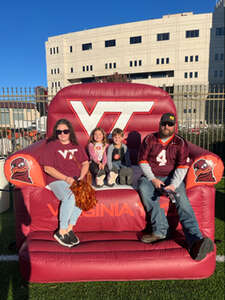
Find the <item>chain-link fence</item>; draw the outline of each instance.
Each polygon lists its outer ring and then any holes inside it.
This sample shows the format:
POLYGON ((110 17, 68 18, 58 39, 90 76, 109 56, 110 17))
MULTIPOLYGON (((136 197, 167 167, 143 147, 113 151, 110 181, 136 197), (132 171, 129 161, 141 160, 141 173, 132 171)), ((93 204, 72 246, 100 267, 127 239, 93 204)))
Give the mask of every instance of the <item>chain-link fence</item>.
MULTIPOLYGON (((163 87, 170 94, 173 99, 177 109, 178 119, 178 126, 179 134, 191 142, 216 153, 224 159, 225 128, 224 124, 225 110, 225 96, 224 85, 216 86, 204 86, 194 85, 188 86, 183 86, 163 87)), ((45 137, 48 105, 58 90, 51 89, 50 91, 42 87, 34 88, 4 88, 0 89, 0 156, 7 156, 8 154, 25 147, 36 141, 45 137)))

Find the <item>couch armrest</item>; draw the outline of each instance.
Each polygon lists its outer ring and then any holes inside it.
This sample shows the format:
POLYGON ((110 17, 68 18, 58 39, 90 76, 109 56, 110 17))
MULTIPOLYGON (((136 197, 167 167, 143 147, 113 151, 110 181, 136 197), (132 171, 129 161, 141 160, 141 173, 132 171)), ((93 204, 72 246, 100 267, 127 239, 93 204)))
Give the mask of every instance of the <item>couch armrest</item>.
POLYGON ((190 156, 193 161, 188 171, 186 178, 186 189, 191 188, 195 186, 202 185, 206 185, 211 186, 217 184, 221 180, 224 170, 224 166, 222 161, 219 156, 193 144, 189 143, 190 156))

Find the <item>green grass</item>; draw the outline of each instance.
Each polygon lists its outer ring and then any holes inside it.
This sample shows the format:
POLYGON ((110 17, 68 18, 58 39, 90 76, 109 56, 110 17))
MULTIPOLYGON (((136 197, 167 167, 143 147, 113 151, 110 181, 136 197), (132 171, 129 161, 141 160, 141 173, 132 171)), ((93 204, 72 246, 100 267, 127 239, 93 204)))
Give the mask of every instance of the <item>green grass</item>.
MULTIPOLYGON (((49 300, 53 299, 60 300, 68 299, 91 300, 99 299, 110 300, 152 300, 156 299, 163 300, 175 300, 173 299, 185 300, 189 299, 196 300, 220 300, 224 299, 224 282, 225 278, 224 269, 224 263, 217 263, 215 272, 210 278, 199 280, 141 281, 115 282, 95 282, 73 283, 41 284, 25 284, 22 280, 19 271, 18 262, 2 262, 0 265, 0 300, 24 300, 28 299, 35 300, 49 300)), ((217 255, 224 255, 224 249, 225 245, 224 240, 224 198, 225 190, 224 188, 225 182, 224 178, 216 187, 216 217, 215 221, 216 231, 215 237, 217 246, 217 255)), ((12 207, 6 212, 0 214, 0 254, 15 254, 17 250, 13 249, 9 250, 8 245, 15 240, 14 223, 14 217, 12 207)))

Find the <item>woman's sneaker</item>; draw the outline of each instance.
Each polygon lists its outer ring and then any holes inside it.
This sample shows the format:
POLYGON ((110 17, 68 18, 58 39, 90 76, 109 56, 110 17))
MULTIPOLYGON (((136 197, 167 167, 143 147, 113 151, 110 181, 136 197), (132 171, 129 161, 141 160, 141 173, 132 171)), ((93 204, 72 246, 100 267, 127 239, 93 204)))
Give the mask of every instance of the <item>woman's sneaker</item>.
POLYGON ((96 186, 99 187, 103 187, 104 183, 104 181, 105 175, 103 174, 104 175, 96 176, 96 186))
POLYGON ((71 241, 70 236, 68 234, 62 235, 58 232, 60 231, 57 231, 54 235, 54 237, 58 243, 59 243, 64 246, 69 247, 73 247, 74 245, 71 241))
POLYGON ((67 233, 68 237, 69 235, 70 241, 73 245, 74 246, 79 244, 80 242, 79 238, 77 237, 73 231, 74 230, 72 230, 67 233))
POLYGON ((118 177, 118 174, 112 171, 111 171, 108 176, 107 181, 107 185, 111 187, 114 186, 116 182, 116 178, 118 177))

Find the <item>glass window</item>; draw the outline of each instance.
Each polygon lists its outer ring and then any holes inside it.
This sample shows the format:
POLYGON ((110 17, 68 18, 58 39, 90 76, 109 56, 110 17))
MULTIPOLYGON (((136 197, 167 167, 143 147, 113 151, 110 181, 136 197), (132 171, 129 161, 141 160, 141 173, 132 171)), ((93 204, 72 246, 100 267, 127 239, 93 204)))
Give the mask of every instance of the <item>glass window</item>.
POLYGON ((169 58, 166 58, 166 64, 169 64, 169 58))
POLYGON ((218 73, 218 71, 216 69, 214 72, 214 77, 217 77, 218 73))
POLYGON ((113 66, 113 68, 116 68, 116 63, 114 61, 113 66))
POLYGON ((131 60, 130 62, 130 67, 134 66, 133 65, 133 62, 131 60))
POLYGON ((59 49, 60 48, 56 47, 56 52, 59 53, 59 49))
POLYGON ((51 69, 51 74, 53 74, 53 69, 51 69))
POLYGON ((220 27, 216 28, 216 36, 224 36, 225 34, 225 27, 220 27))
POLYGON ((188 56, 185 56, 185 62, 188 62, 188 56))
POLYGON ((136 68, 137 64, 137 60, 134 61, 134 65, 136 68))
POLYGON ((193 76, 193 72, 189 72, 189 77, 192 78, 193 76))
POLYGON ((94 70, 93 69, 93 66, 91 64, 90 66, 90 71, 94 70))
POLYGON ((92 48, 92 43, 85 43, 87 44, 82 44, 82 50, 84 51, 93 49, 92 48))
POLYGON ((190 38, 199 37, 199 30, 197 29, 195 30, 190 30, 186 31, 186 38, 190 38))
POLYGON ((58 81, 58 87, 60 87, 60 81, 58 81))
POLYGON ((73 67, 71 67, 70 70, 71 73, 73 73, 73 67))
POLYGON ((221 53, 220 56, 220 60, 224 60, 224 53, 221 53))
POLYGON ((55 46, 53 49, 53 54, 55 54, 55 46))
POLYGON ((142 64, 142 60, 139 60, 139 66, 143 65, 142 64))
POLYGON ((50 55, 52 55, 52 48, 50 48, 50 55))
POLYGON ((14 122, 17 120, 24 120, 24 114, 23 109, 13 109, 13 118, 14 122))
POLYGON ((159 64, 160 61, 158 57, 156 60, 156 64, 159 64))
POLYGON ((195 78, 198 78, 198 72, 195 72, 194 75, 195 78))
POLYGON ((223 70, 220 70, 219 76, 222 78, 223 76, 223 70))
POLYGON ((89 66, 86 66, 86 71, 89 71, 89 66))
POLYGON ((73 49, 71 45, 70 48, 70 53, 72 53, 73 49))
POLYGON ((198 62, 199 60, 199 56, 197 54, 195 57, 195 61, 198 62))
POLYGON ((186 71, 184 74, 184 78, 188 78, 188 73, 186 71))
POLYGON ((164 64, 164 58, 161 58, 161 64, 164 64))
POLYGON ((161 33, 157 34, 157 41, 168 40, 170 39, 170 33, 161 33))
POLYGON ((112 63, 109 63, 109 68, 112 69, 112 63))
POLYGON ((0 113, 0 121, 1 119, 2 123, 7 124, 9 124, 10 120, 10 116, 9 109, 7 108, 1 108, 0 113))
POLYGON ((219 54, 217 53, 215 53, 215 60, 217 61, 219 57, 219 54))
POLYGON ((58 69, 57 67, 58 75, 60 72, 59 67, 58 69))
POLYGON ((137 36, 135 37, 130 37, 130 44, 142 43, 142 36, 137 36))
POLYGON ((190 62, 193 62, 193 56, 190 56, 190 62))
POLYGON ((85 66, 82 67, 84 73, 85 70, 85 66))
POLYGON ((108 69, 108 64, 106 62, 105 67, 105 69, 108 69))
POLYGON ((116 46, 116 40, 114 39, 112 40, 106 40, 105 43, 105 47, 112 47, 116 46))

